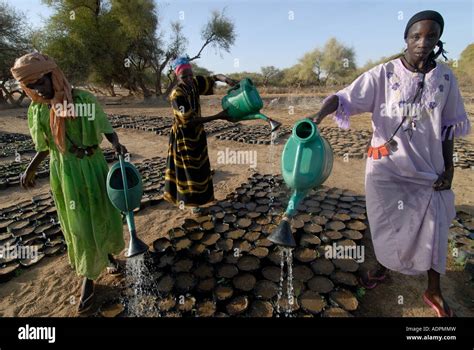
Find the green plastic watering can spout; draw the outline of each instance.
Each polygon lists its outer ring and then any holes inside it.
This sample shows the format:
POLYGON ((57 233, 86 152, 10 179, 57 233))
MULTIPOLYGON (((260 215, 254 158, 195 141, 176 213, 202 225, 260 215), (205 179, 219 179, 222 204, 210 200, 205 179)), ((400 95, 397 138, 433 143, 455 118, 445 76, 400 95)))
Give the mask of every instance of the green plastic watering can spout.
POLYGON ((279 225, 268 238, 271 241, 276 244, 289 247, 296 247, 296 243, 291 228, 290 222, 291 218, 296 214, 297 208, 306 195, 306 191, 295 190, 292 195, 289 201, 284 217, 279 225))
POLYGON ((138 238, 135 227, 134 219, 134 215, 133 211, 126 213, 126 218, 129 230, 130 236, 129 246, 127 251, 125 255, 128 259, 129 258, 142 254, 148 251, 148 245, 138 238))
POLYGON ((273 132, 277 130, 281 125, 281 123, 270 118, 263 114, 259 113, 255 113, 248 116, 251 117, 248 119, 261 119, 266 121, 270 124, 271 130, 271 132, 273 132))
POLYGON ((269 118, 263 114, 261 113, 251 113, 253 114, 249 114, 249 120, 250 118, 253 119, 261 119, 267 121, 269 120, 269 118))
POLYGON ((130 241, 128 249, 126 254, 125 254, 127 258, 129 258, 142 254, 146 253, 148 250, 148 245, 142 241, 137 237, 136 230, 131 230, 130 233, 130 241))
POLYGON ((271 132, 273 132, 277 130, 281 125, 281 123, 272 119, 268 118, 269 123, 271 127, 271 132))
POLYGON ((293 236, 290 223, 288 222, 289 218, 285 217, 273 232, 269 237, 268 235, 268 240, 278 245, 289 247, 296 247, 296 242, 293 236))
POLYGON ((125 257, 129 258, 141 254, 145 253, 148 249, 148 245, 139 239, 136 233, 134 218, 133 208, 129 207, 128 196, 128 187, 129 189, 126 173, 126 169, 125 162, 121 153, 119 156, 119 160, 122 177, 125 204, 127 209, 126 217, 130 235, 129 247, 125 257))
POLYGON ((286 208, 285 215, 286 217, 290 217, 294 216, 297 211, 297 209, 302 200, 305 198, 307 191, 300 190, 296 189, 292 194, 292 195, 288 203, 287 210, 286 208))

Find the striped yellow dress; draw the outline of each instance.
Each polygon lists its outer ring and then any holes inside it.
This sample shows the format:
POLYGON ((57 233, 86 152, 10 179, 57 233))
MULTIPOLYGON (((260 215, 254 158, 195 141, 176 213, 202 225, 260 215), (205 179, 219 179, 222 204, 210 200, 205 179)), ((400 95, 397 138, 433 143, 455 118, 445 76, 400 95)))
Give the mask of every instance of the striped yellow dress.
POLYGON ((188 124, 192 119, 201 117, 199 95, 213 95, 214 77, 195 76, 193 80, 193 86, 189 87, 184 84, 180 84, 171 92, 170 99, 174 117, 174 124, 170 133, 165 180, 165 191, 164 198, 169 202, 179 206, 189 206, 193 207, 206 204, 214 200, 213 186, 208 153, 206 135, 203 124, 192 126, 188 124))

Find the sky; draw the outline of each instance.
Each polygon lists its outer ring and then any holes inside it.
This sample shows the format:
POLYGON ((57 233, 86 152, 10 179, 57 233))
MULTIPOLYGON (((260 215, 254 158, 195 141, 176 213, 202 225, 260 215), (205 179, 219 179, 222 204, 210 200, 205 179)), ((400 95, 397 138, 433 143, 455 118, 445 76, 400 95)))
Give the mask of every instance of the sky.
MULTIPOLYGON (((356 55, 356 66, 362 66, 369 60, 376 60, 383 56, 390 56, 405 47, 403 35, 406 24, 411 16, 419 11, 429 9, 438 11, 443 15, 445 22, 444 32, 441 39, 450 59, 457 59, 464 48, 474 42, 474 0, 331 0, 285 0, 175 0, 161 1, 156 0, 161 29, 167 38, 171 21, 179 21, 183 24, 184 34, 188 39, 187 55, 194 56, 202 45, 201 30, 210 17, 212 11, 225 9, 225 13, 234 23, 237 36, 230 52, 218 51, 208 46, 196 63, 216 73, 229 73, 243 71, 257 72, 263 66, 274 66, 284 68, 292 66, 306 53, 318 47, 322 47, 329 38, 334 37, 343 44, 354 48, 356 55)), ((39 0, 6 0, 9 5, 24 12, 33 27, 40 28, 52 13, 52 9, 45 5, 39 0)))

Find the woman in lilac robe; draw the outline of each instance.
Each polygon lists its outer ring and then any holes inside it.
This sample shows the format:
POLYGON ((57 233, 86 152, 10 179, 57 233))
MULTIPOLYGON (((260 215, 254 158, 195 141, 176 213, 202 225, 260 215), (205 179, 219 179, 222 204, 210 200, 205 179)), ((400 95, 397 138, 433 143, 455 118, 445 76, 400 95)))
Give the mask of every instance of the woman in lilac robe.
POLYGON ((433 11, 424 11, 414 16, 408 23, 405 35, 407 49, 401 57, 379 65, 362 74, 349 86, 326 98, 320 111, 312 117, 319 124, 326 115, 336 112, 334 118, 339 127, 348 129, 350 116, 366 112, 372 113, 373 134, 367 160, 365 181, 368 219, 377 260, 382 266, 376 271, 370 271, 361 280, 366 287, 372 288, 385 278, 386 269, 412 275, 428 272, 428 287, 422 299, 437 312, 438 316, 454 316, 452 311, 442 296, 440 286, 440 274, 445 274, 448 245, 448 227, 455 216, 454 193, 450 188, 453 175, 453 138, 467 135, 470 131, 470 126, 454 73, 445 65, 434 60, 439 54, 444 53, 440 39, 444 24, 441 15, 433 11), (436 46, 440 46, 437 54, 433 51, 436 46))

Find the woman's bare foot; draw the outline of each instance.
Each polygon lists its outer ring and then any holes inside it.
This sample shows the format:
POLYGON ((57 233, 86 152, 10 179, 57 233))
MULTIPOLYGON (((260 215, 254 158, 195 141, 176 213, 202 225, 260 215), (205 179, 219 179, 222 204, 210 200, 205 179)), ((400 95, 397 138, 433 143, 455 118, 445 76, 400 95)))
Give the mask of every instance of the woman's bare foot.
POLYGON ((121 268, 119 262, 112 256, 114 255, 109 254, 108 256, 109 264, 107 267, 107 273, 113 275, 118 275, 122 273, 121 268))

